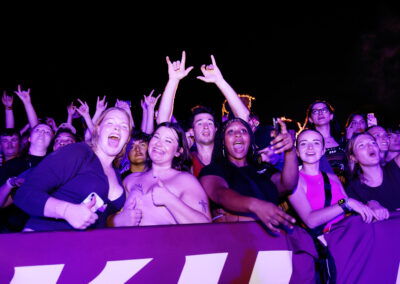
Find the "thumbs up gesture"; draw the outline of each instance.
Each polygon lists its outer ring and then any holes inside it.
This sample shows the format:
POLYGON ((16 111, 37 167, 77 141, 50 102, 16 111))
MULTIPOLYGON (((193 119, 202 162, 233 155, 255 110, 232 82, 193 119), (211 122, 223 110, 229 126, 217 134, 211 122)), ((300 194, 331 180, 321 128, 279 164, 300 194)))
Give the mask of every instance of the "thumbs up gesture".
POLYGON ((112 220, 111 222, 111 226, 116 227, 133 226, 137 226, 140 224, 142 217, 142 211, 136 207, 138 207, 137 201, 134 195, 135 194, 130 193, 127 198, 125 202, 122 210, 117 214, 113 216, 110 216, 112 220))
POLYGON ((74 204, 69 203, 66 207, 64 214, 64 218, 73 228, 78 229, 84 230, 85 229, 94 223, 95 223, 98 218, 98 215, 92 211, 95 211, 96 200, 96 196, 94 194, 88 203, 74 204))
POLYGON ((156 206, 166 206, 168 201, 170 201, 172 193, 171 193, 161 180, 158 180, 156 184, 153 186, 152 191, 151 190, 153 203, 156 206))

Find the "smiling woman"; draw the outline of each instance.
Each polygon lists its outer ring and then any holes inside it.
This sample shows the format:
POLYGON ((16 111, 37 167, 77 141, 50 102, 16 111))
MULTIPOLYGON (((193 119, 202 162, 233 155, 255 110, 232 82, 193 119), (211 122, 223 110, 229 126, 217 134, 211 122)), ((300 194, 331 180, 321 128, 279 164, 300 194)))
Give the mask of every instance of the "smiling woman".
POLYGON ((130 119, 128 114, 123 109, 117 108, 109 108, 103 112, 94 127, 92 138, 90 145, 83 143, 74 143, 63 147, 47 156, 27 177, 24 183, 17 191, 14 198, 15 204, 31 216, 25 227, 25 231, 39 231, 77 229, 86 229, 90 227, 105 227, 107 217, 121 209, 125 201, 125 193, 117 171, 117 166, 119 162, 119 157, 123 156, 131 129, 130 119))
POLYGON ((187 145, 185 133, 177 123, 165 122, 158 125, 148 145, 148 153, 151 163, 151 167, 147 172, 133 173, 124 179, 125 186, 129 194, 128 198, 133 206, 128 209, 134 208, 142 212, 142 219, 135 224, 123 215, 125 210, 120 214, 114 218, 113 223, 119 226, 125 226, 138 225, 142 226, 193 223, 205 223, 210 222, 210 215, 207 195, 199 182, 194 175, 188 172, 190 168, 187 164, 190 162, 189 150, 187 145))

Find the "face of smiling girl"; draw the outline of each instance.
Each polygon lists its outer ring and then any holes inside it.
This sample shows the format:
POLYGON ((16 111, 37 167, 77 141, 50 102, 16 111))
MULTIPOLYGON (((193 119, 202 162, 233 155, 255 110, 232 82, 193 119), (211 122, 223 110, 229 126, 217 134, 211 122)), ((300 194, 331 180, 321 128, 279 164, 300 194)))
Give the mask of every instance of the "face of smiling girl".
POLYGON ((149 155, 152 162, 162 165, 171 166, 173 158, 180 155, 179 149, 178 136, 174 129, 162 126, 163 127, 158 128, 151 139, 149 143, 148 150, 149 155))
POLYGON ((325 149, 324 150, 323 140, 322 136, 317 132, 311 130, 307 130, 300 134, 297 140, 297 148, 298 154, 300 158, 304 164, 311 164, 318 163, 320 159, 324 153, 325 149))

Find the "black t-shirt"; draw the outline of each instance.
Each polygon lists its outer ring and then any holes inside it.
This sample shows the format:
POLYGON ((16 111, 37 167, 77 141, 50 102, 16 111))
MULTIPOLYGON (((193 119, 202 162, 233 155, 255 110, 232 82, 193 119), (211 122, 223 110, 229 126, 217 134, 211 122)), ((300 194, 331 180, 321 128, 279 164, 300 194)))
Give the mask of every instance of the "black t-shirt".
POLYGON ((271 180, 271 176, 278 171, 272 167, 266 168, 259 170, 254 166, 250 165, 243 167, 238 167, 227 161, 221 163, 213 162, 205 167, 200 171, 199 178, 209 175, 219 176, 225 180, 228 184, 230 189, 234 190, 240 194, 246 196, 254 197, 263 200, 276 204, 278 204, 278 191, 275 185, 271 180))
POLYGON ((390 211, 393 211, 400 207, 400 169, 397 165, 393 159, 383 167, 383 180, 382 184, 376 187, 371 187, 363 183, 361 183, 359 179, 351 180, 346 189, 347 193, 349 197, 356 199, 364 203, 366 203, 371 200, 375 200, 379 202, 382 206, 386 208, 390 211))
MULTIPOLYGON (((13 203, 8 206, 4 208, 0 208, 0 233, 6 233, 19 232, 23 229, 25 224, 29 218, 29 215, 13 204, 13 203)), ((21 174, 26 173, 33 167, 37 165, 45 157, 39 156, 28 155, 24 157, 19 157, 8 161, 5 165, 0 168, 0 183, 3 184, 7 181, 8 178, 21 175, 21 174)), ((16 189, 13 189, 11 193, 13 195, 16 189)))

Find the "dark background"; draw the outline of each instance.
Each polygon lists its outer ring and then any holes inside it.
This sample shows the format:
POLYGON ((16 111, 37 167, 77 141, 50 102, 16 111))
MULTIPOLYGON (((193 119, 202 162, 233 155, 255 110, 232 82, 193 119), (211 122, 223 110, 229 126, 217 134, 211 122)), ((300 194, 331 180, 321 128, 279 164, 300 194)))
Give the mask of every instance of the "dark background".
MULTIPOLYGON (((348 115, 353 111, 374 112, 381 124, 399 123, 400 16, 398 7, 392 4, 376 3, 372 5, 309 7, 299 4, 295 7, 284 4, 280 7, 236 6, 234 11, 214 11, 212 6, 204 7, 208 12, 199 16, 195 15, 197 7, 192 7, 186 14, 169 12, 162 17, 148 12, 143 19, 142 10, 119 7, 97 10, 66 7, 48 13, 45 17, 41 15, 19 16, 16 10, 14 19, 3 24, 3 50, 0 62, 0 89, 11 95, 20 83, 24 89, 30 88, 33 105, 40 117, 51 116, 59 124, 67 119, 66 105, 79 98, 87 102, 93 115, 97 96, 106 95, 110 106, 118 98, 131 101, 136 125, 140 125, 141 112, 140 99, 154 89, 157 94, 162 92, 168 79, 166 56, 174 60, 180 59, 182 49, 187 52, 187 65, 196 67, 187 77, 181 81, 176 97, 174 114, 178 120, 185 120, 190 108, 197 104, 209 105, 220 115, 223 98, 215 85, 199 81, 196 76, 201 75, 200 66, 211 62, 209 55, 213 54, 225 78, 238 93, 251 95, 257 99, 253 103, 253 111, 259 115, 263 123, 270 123, 272 116, 284 116, 303 122, 308 104, 317 99, 325 99, 333 105, 342 127, 348 115)), ((16 96, 14 102, 17 128, 28 123, 22 104, 16 96)), ((0 123, 4 124, 4 115, 0 114, 0 123)))

